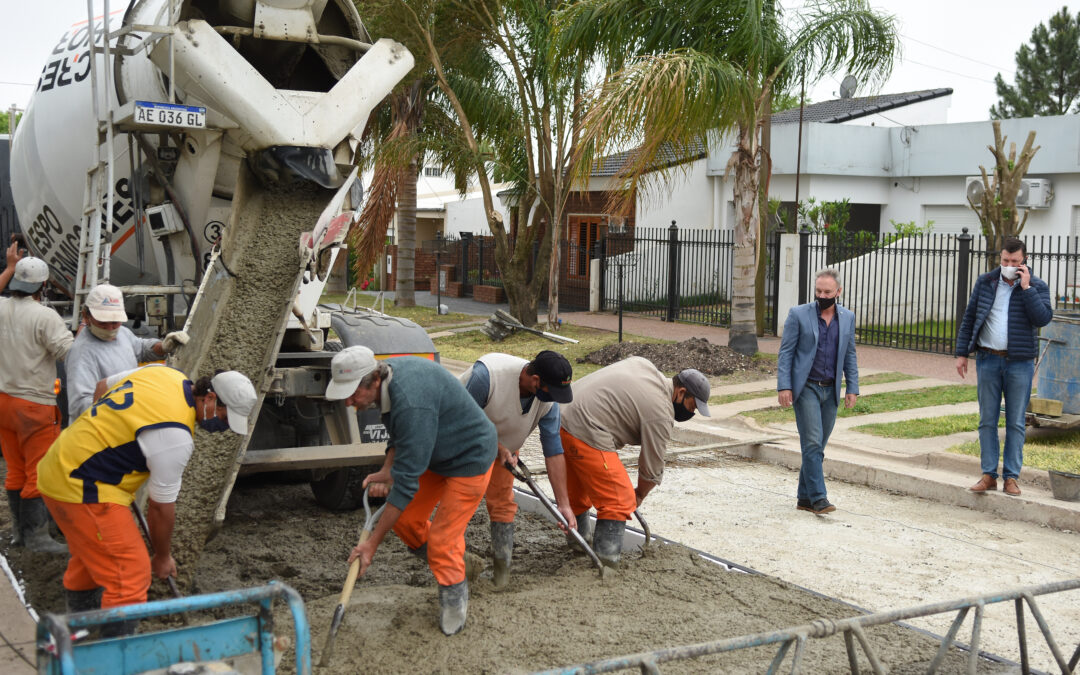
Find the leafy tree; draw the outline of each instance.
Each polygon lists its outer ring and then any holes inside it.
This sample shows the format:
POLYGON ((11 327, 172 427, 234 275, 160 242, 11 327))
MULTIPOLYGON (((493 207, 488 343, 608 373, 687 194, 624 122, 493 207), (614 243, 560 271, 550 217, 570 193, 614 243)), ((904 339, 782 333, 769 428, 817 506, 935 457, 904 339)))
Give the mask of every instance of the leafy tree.
POLYGON ((1029 43, 1021 46, 1016 53, 1016 67, 1015 86, 1006 84, 1000 73, 994 76, 999 102, 990 108, 990 115, 993 119, 1072 114, 1080 110, 1080 21, 1064 7, 1050 18, 1048 25, 1041 23, 1032 31, 1029 43))
POLYGON ((762 143, 762 131, 776 89, 783 90, 804 71, 808 85, 827 75, 843 71, 862 78, 885 77, 890 72, 898 41, 893 18, 871 10, 866 0, 821 0, 809 3, 799 14, 786 18, 775 0, 645 0, 633 3, 616 0, 579 0, 565 13, 564 26, 570 42, 606 55, 610 64, 623 66, 612 72, 585 115, 582 151, 593 156, 637 144, 619 178, 627 194, 652 194, 685 167, 656 161, 660 155, 674 152, 690 158, 698 138, 718 139, 720 134, 734 135, 737 147, 727 167, 734 174, 735 232, 735 260, 730 347, 750 355, 757 351, 755 281, 757 274, 764 176, 771 175, 769 155, 762 143))
MULTIPOLYGON (((0 110, 0 134, 10 134, 10 118, 8 110, 0 110)), ((16 115, 15 125, 17 126, 22 117, 23 113, 19 111, 16 115)))

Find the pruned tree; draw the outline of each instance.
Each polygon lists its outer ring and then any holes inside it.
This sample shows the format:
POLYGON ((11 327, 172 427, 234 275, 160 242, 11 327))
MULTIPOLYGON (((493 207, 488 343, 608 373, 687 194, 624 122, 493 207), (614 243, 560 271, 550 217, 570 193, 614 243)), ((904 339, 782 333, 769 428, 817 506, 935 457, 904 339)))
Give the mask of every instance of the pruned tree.
POLYGON ((994 119, 1069 114, 1078 112, 1080 93, 1080 20, 1069 12, 1066 6, 1049 19, 1049 25, 1041 23, 1033 29, 1029 43, 1021 46, 1016 53, 1015 85, 1007 85, 999 72, 995 77, 995 83, 1000 102, 990 108, 990 116, 994 119))
POLYGON ((1022 186, 1022 181, 1034 156, 1041 146, 1034 146, 1036 131, 1030 131, 1018 157, 1015 143, 1010 143, 1007 154, 1004 148, 1008 138, 1001 133, 1001 121, 996 119, 993 123, 994 145, 987 146, 996 160, 991 173, 981 164, 980 169, 984 190, 978 202, 968 197, 968 202, 979 218, 983 235, 987 241, 987 251, 996 256, 1006 237, 1017 236, 1022 232, 1028 218, 1028 210, 1024 209, 1022 218, 1016 205, 1017 196, 1022 186))

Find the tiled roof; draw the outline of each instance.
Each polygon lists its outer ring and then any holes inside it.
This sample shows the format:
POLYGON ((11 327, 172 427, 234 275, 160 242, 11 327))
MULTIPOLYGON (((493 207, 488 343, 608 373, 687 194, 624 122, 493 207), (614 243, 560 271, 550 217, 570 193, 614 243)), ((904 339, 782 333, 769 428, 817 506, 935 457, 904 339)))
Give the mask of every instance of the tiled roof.
MULTIPOLYGON (((919 102, 953 94, 953 88, 938 88, 910 92, 825 101, 808 105, 803 108, 803 122, 839 123, 863 117, 919 102)), ((772 124, 799 123, 799 107, 773 114, 771 120, 772 124)))
MULTIPOLYGON (((909 92, 825 101, 808 105, 803 108, 803 122, 839 123, 952 94, 953 88, 938 88, 909 92)), ((705 157, 707 153, 703 140, 697 139, 687 153, 677 153, 668 146, 662 148, 660 157, 655 164, 656 168, 705 157)), ((595 162, 590 176, 597 177, 609 177, 617 174, 636 150, 630 150, 605 157, 595 162)), ((774 114, 771 118, 772 124, 799 123, 799 109, 795 108, 774 114)))

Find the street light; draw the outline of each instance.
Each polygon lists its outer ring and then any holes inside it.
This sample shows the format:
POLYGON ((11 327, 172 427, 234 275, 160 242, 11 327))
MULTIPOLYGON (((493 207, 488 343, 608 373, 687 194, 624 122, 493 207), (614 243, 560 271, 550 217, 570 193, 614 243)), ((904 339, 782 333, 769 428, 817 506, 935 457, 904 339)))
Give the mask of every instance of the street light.
POLYGON ((441 301, 441 288, 443 281, 441 266, 441 256, 445 251, 446 245, 446 241, 443 237, 441 231, 437 231, 435 241, 428 241, 423 243, 423 249, 427 251, 435 254, 436 263, 435 276, 435 282, 437 298, 436 311, 437 315, 445 314, 441 301))

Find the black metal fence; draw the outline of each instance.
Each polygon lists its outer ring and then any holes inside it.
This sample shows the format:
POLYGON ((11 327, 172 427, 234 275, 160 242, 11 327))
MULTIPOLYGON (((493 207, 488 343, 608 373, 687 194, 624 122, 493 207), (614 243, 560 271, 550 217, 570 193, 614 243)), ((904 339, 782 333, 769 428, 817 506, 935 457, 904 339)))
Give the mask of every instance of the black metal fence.
MULTIPOLYGON (((966 228, 962 234, 926 234, 899 238, 894 235, 854 238, 801 232, 799 302, 811 300, 817 271, 827 267, 837 268, 842 278, 841 302, 855 313, 858 343, 950 354, 954 348, 955 337, 976 277, 996 267, 999 251, 987 251, 985 238, 968 233, 966 228)), ((1055 309, 1080 310, 1080 237, 1036 236, 1023 238, 1027 248, 1028 264, 1033 274, 1048 283, 1055 309)))
MULTIPOLYGON (((734 257, 734 232, 730 230, 681 229, 674 223, 668 228, 638 228, 631 234, 609 236, 601 242, 601 309, 617 310, 621 296, 623 310, 662 318, 666 320, 717 326, 730 326, 734 257)), ((767 240, 764 272, 766 325, 775 333, 777 327, 776 302, 779 274, 778 255, 780 235, 772 233, 767 240)))

